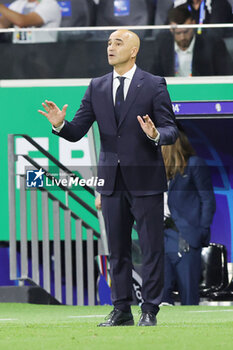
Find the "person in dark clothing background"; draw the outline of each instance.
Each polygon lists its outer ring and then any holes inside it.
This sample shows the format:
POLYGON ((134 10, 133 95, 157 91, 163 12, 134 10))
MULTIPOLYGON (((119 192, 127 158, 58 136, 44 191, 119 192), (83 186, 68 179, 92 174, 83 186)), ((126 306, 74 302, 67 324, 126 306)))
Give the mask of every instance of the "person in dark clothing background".
POLYGON ((153 24, 153 20, 155 8, 155 0, 137 0, 125 1, 103 0, 93 0, 96 4, 96 26, 108 26, 142 25, 153 24))
POLYGON ((178 125, 179 131, 179 135, 174 145, 166 146, 162 146, 162 152, 166 170, 167 178, 169 182, 167 196, 167 206, 165 206, 165 266, 163 303, 173 304, 174 302, 172 293, 176 283, 182 305, 199 305, 199 284, 201 276, 201 250, 203 246, 208 246, 210 238, 210 226, 212 222, 215 211, 215 199, 209 170, 203 159, 197 156, 188 139, 184 132, 178 125))
POLYGON ((157 7, 155 17, 155 24, 160 25, 167 24, 167 16, 168 12, 171 8, 184 5, 191 11, 196 23, 199 23, 201 18, 204 24, 215 23, 232 23, 232 7, 227 0, 166 0, 157 0, 157 7))
POLYGON ((228 2, 227 0, 187 0, 186 5, 191 12, 194 19, 196 23, 200 23, 203 22, 204 24, 213 23, 231 23, 232 21, 232 10, 231 6, 228 2))
MULTIPOLYGON (((96 26, 138 26, 154 24, 154 15, 156 7, 156 4, 154 0, 127 0, 123 1, 109 0, 93 0, 96 5, 96 26)), ((94 33, 94 37, 99 38, 105 38, 109 34, 98 32, 94 33)), ((147 36, 147 31, 143 30, 138 30, 137 35, 141 38, 147 36)))
POLYGON ((192 28, 175 28, 175 25, 180 24, 195 24, 195 22, 190 11, 184 7, 178 7, 170 10, 168 17, 170 25, 174 25, 174 29, 160 32, 157 36, 155 43, 155 52, 154 61, 151 69, 151 73, 162 76, 200 76, 223 75, 229 75, 233 74, 233 66, 231 57, 227 50, 223 40, 203 32, 201 35, 196 33, 196 31, 192 28))

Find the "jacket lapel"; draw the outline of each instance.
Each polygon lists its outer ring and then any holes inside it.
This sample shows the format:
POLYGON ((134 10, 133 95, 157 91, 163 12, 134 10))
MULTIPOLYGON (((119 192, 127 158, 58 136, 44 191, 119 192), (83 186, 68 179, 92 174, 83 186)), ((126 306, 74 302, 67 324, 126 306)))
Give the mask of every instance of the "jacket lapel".
POLYGON ((112 85, 113 87, 113 73, 109 73, 106 77, 106 78, 103 84, 103 91, 105 92, 105 96, 104 103, 103 107, 112 123, 115 129, 117 126, 115 116, 115 112, 113 102, 112 85))
POLYGON ((129 88, 126 99, 123 106, 121 116, 118 127, 122 124, 126 116, 128 111, 132 105, 135 100, 136 100, 137 96, 141 90, 143 83, 144 75, 142 70, 138 68, 137 68, 134 75, 129 88))

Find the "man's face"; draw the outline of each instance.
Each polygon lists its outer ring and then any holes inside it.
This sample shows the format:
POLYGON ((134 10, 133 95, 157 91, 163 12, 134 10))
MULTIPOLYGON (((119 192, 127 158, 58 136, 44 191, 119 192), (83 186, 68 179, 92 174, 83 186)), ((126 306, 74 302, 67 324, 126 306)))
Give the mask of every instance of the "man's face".
POLYGON ((132 37, 131 39, 130 34, 124 31, 119 30, 112 33, 109 38, 108 43, 107 51, 108 59, 109 64, 113 66, 121 65, 126 63, 129 62, 134 54, 135 49, 133 46, 132 37))
MULTIPOLYGON (((194 35, 194 30, 191 28, 178 28, 176 29, 172 29, 172 32, 174 36, 174 39, 179 47, 183 50, 187 49, 189 46, 191 42, 194 35)), ((196 22, 191 19, 189 19, 183 24, 193 24, 196 22)), ((176 23, 172 22, 171 21, 171 25, 176 25, 176 23)))

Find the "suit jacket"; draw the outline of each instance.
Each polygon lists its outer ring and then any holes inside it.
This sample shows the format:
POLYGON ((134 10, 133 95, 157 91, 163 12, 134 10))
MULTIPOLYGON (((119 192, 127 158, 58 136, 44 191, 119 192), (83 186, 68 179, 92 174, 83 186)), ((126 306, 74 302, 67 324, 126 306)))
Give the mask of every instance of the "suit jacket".
MULTIPOLYGON (((172 219, 173 219, 178 230, 183 238, 194 248, 199 248, 203 246, 208 245, 210 237, 210 230, 209 228, 212 222, 215 210, 215 198, 208 167, 206 165, 203 159, 196 156, 193 156, 189 158, 187 166, 183 175, 177 174, 174 179, 170 181, 168 192, 168 204, 172 219)), ((178 233, 171 229, 167 229, 165 232, 165 247, 166 251, 176 251, 178 248, 178 233)))
MULTIPOLYGON (((192 76, 229 75, 233 74, 233 63, 223 40, 206 34, 196 35, 196 39, 194 47, 192 66, 192 76)), ((155 50, 154 63, 151 69, 151 73, 167 77, 175 75, 175 62, 174 39, 169 30, 158 34, 155 43, 155 50)))
POLYGON ((82 138, 87 132, 94 121, 97 121, 100 133, 101 145, 98 168, 98 177, 105 179, 105 186, 96 188, 99 192, 108 195, 112 193, 114 189, 117 168, 120 164, 122 174, 128 190, 135 195, 155 194, 165 191, 167 187, 164 166, 160 148, 161 144, 170 144, 175 142, 177 135, 177 131, 175 120, 169 95, 167 91, 165 80, 163 78, 154 76, 137 68, 130 85, 129 90, 122 111, 121 118, 117 127, 115 118, 112 91, 112 84, 113 74, 110 73, 102 77, 93 79, 90 84, 85 94, 80 107, 76 113, 74 119, 70 122, 66 121, 59 135, 67 140, 75 142, 82 138), (148 138, 141 128, 137 119, 137 115, 146 115, 150 116, 158 130, 160 134, 159 146, 153 141, 148 138))

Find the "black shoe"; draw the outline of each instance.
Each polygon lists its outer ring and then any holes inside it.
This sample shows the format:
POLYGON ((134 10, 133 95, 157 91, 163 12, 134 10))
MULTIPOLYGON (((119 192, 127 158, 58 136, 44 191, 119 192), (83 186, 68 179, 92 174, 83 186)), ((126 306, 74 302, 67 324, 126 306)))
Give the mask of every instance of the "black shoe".
POLYGON ((121 310, 114 308, 112 312, 106 317, 106 322, 101 323, 97 326, 100 327, 119 326, 129 326, 134 325, 134 322, 132 313, 130 311, 129 313, 121 311, 121 310))
POLYGON ((156 316, 153 312, 147 311, 149 312, 142 312, 139 322, 138 321, 138 326, 155 326, 157 323, 156 316))

